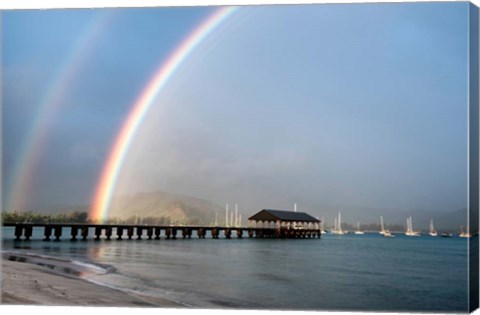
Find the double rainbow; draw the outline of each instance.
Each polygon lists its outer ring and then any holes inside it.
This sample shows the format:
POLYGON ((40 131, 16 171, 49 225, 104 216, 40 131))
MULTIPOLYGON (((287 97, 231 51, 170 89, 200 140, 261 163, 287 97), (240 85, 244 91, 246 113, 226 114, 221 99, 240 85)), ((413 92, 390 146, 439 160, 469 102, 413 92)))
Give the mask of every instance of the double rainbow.
POLYGON ((108 216, 112 195, 114 191, 118 177, 127 153, 134 137, 146 114, 153 104, 157 96, 163 89, 176 71, 201 42, 217 27, 235 11, 236 7, 221 7, 208 17, 186 37, 183 41, 170 55, 164 63, 162 63, 154 75, 135 102, 116 139, 105 164, 97 187, 95 193, 93 204, 89 214, 90 218, 99 221, 104 221, 108 216))

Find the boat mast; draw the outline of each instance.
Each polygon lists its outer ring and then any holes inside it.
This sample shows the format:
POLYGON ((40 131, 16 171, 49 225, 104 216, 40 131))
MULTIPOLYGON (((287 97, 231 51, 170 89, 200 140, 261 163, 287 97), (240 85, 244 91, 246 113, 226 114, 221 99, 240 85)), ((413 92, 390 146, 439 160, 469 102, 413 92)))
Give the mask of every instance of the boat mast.
POLYGON ((226 205, 226 217, 225 215, 226 223, 226 227, 227 227, 229 226, 228 221, 228 217, 229 219, 228 214, 229 214, 228 203, 226 205))
POLYGON ((338 224, 338 229, 341 233, 342 230, 341 223, 341 214, 339 211, 338 224))

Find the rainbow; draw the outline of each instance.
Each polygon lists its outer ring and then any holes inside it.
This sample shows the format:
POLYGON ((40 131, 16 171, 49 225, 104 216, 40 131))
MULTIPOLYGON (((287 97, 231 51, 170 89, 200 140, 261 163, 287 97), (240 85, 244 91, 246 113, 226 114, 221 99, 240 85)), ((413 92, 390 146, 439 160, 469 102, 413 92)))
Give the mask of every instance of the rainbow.
POLYGON ((58 114, 75 79, 87 61, 89 56, 94 50, 96 44, 110 24, 112 20, 113 14, 109 11, 96 14, 79 35, 69 51, 69 53, 62 63, 54 77, 54 79, 42 97, 37 108, 37 112, 33 115, 35 118, 19 151, 19 158, 13 169, 12 178, 9 193, 6 194, 6 210, 27 210, 26 196, 30 195, 33 180, 38 170, 38 164, 42 157, 44 151, 47 146, 48 128, 58 114))
POLYGON ((157 96, 163 89, 173 75, 180 66, 203 40, 217 27, 233 13, 237 9, 234 7, 220 7, 209 16, 186 37, 160 66, 135 102, 115 140, 112 148, 103 169, 96 189, 92 207, 89 214, 90 218, 97 221, 104 221, 108 216, 112 194, 113 194, 118 176, 131 143, 148 110, 152 107, 157 96))

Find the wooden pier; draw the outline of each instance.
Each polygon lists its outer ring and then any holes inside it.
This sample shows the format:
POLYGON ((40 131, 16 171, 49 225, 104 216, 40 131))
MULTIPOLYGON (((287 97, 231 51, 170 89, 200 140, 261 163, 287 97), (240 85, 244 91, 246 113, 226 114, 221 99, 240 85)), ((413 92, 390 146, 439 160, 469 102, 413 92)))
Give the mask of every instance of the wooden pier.
POLYGON ((18 241, 23 240, 29 240, 32 238, 34 229, 43 229, 43 241, 59 241, 66 238, 76 242, 78 240, 85 241, 92 237, 95 241, 103 240, 141 239, 152 240, 169 239, 174 240, 178 238, 189 239, 193 236, 202 239, 209 238, 213 239, 250 238, 320 239, 322 234, 318 227, 294 228, 290 226, 286 227, 237 227, 215 226, 161 226, 139 225, 99 224, 63 224, 57 223, 47 224, 25 223, 3 223, 3 227, 14 227, 14 239, 18 241))

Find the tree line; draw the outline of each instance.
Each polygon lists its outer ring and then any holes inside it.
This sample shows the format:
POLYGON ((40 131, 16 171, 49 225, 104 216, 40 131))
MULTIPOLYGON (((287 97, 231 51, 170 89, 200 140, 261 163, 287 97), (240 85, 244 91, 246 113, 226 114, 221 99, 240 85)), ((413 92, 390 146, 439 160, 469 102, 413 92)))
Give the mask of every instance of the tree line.
MULTIPOLYGON (((37 224, 60 223, 80 223, 91 224, 100 223, 88 217, 88 212, 84 212, 74 211, 70 213, 64 213, 52 215, 53 214, 43 214, 35 213, 30 211, 24 212, 12 211, 14 212, 2 212, 1 217, 3 223, 33 223, 37 224)), ((126 219, 109 218, 101 223, 107 224, 124 224, 147 225, 159 225, 182 224, 200 224, 199 220, 195 219, 190 220, 190 222, 180 222, 164 216, 154 217, 146 217, 132 216, 126 219)))
POLYGON ((54 223, 91 223, 87 212, 74 211, 70 213, 63 213, 54 215, 48 214, 42 214, 30 212, 31 211, 23 212, 14 211, 12 212, 3 212, 1 217, 3 223, 35 223, 39 224, 54 223))

